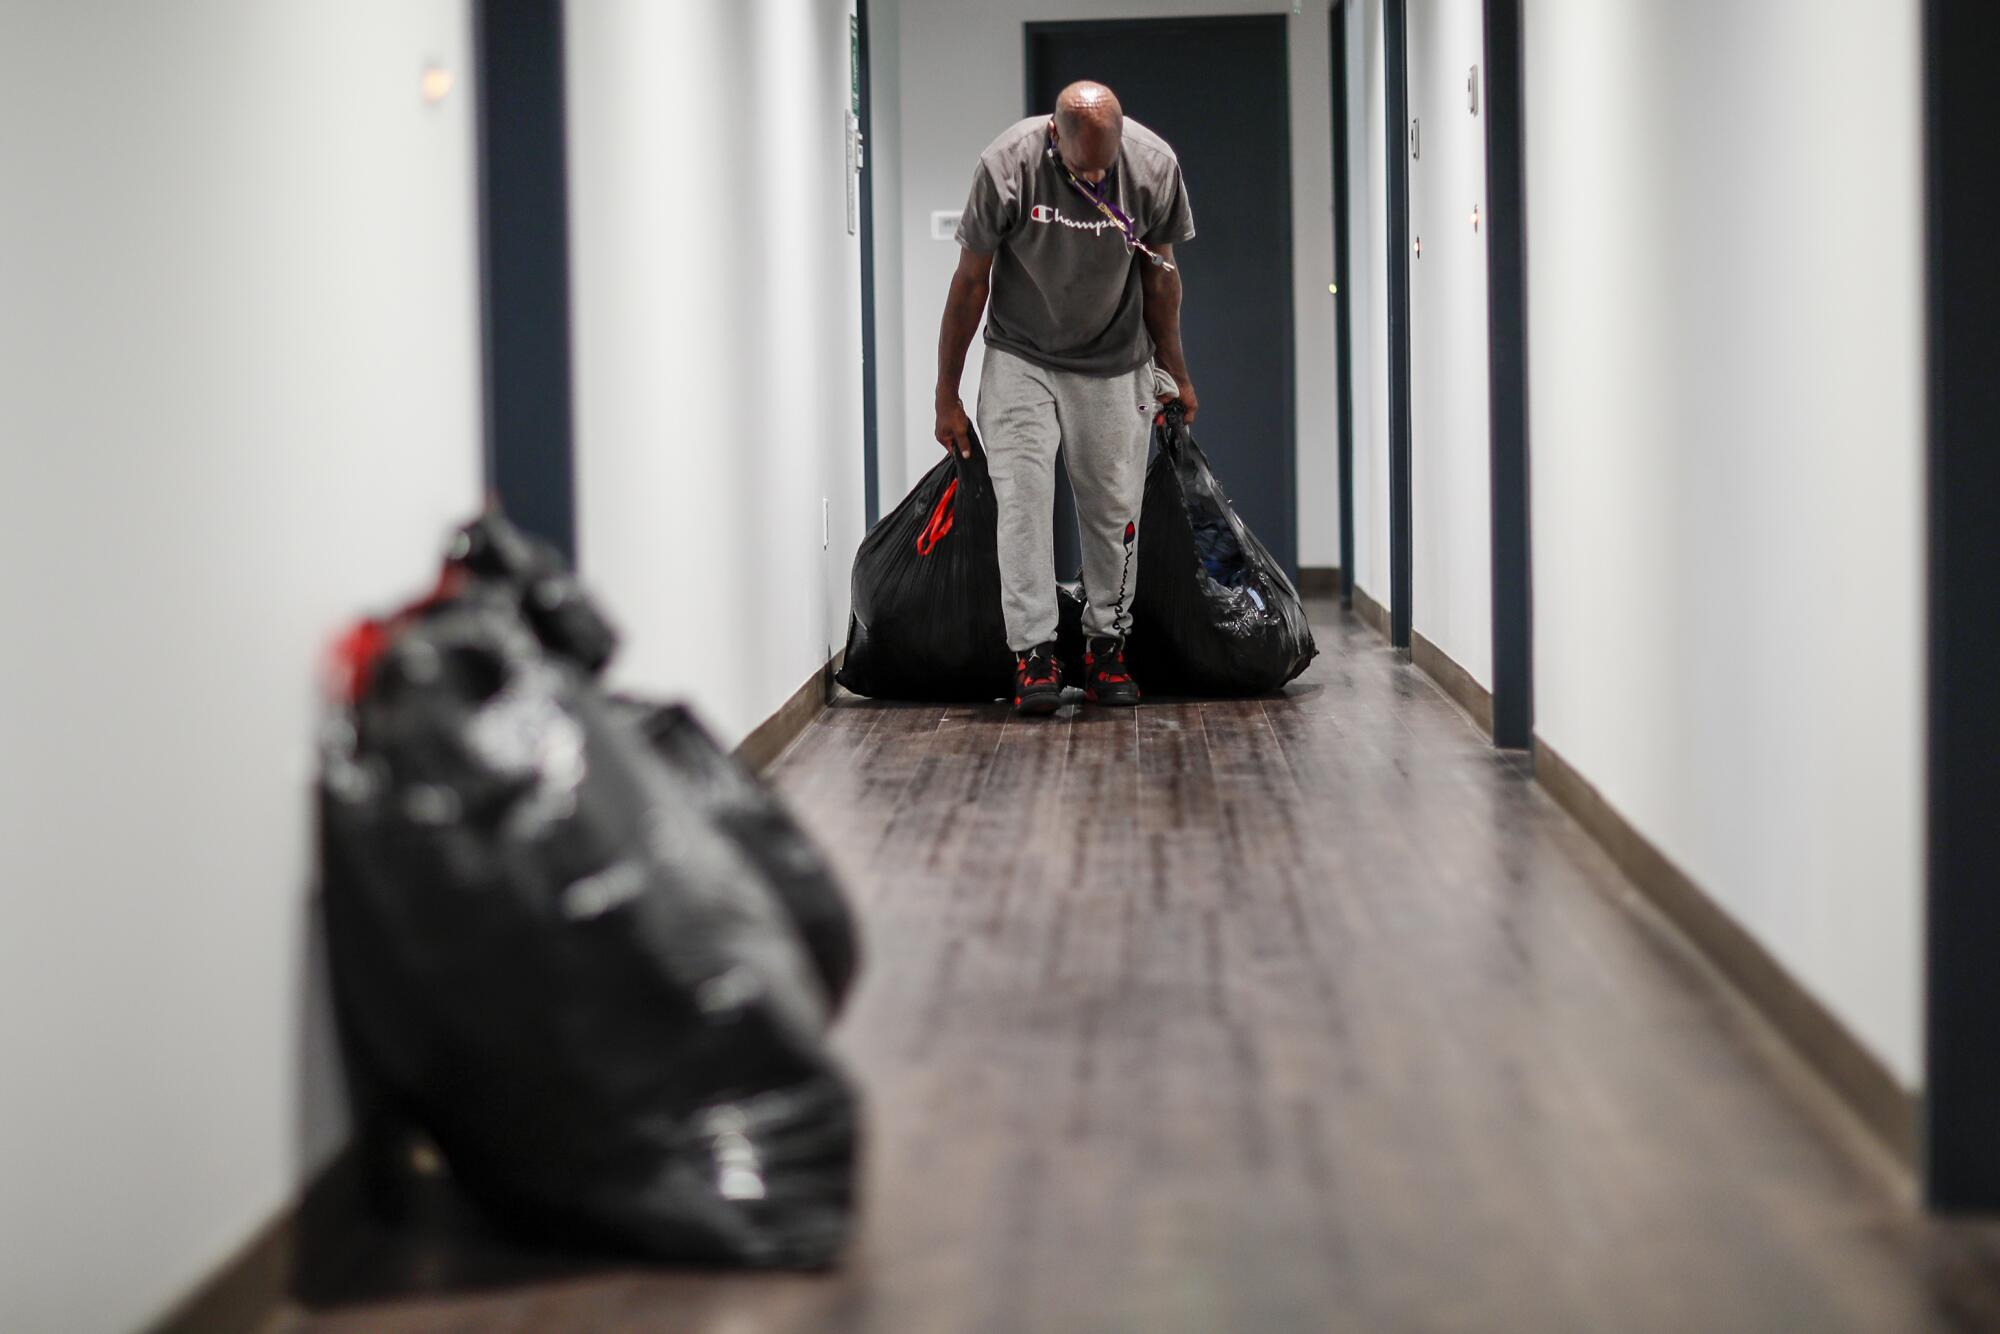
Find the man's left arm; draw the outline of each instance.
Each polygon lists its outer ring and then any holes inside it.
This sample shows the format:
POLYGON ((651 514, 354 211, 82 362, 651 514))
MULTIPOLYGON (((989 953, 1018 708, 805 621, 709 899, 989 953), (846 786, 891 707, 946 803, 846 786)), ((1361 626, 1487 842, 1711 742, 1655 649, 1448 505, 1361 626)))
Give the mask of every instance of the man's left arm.
POLYGON ((1172 395, 1162 394, 1163 402, 1177 397, 1183 408, 1185 420, 1191 424, 1196 416, 1198 400, 1185 360, 1180 325, 1182 281, 1171 243, 1151 247, 1174 268, 1167 268, 1140 256, 1144 322, 1155 346, 1158 365, 1175 380, 1176 390, 1172 395))

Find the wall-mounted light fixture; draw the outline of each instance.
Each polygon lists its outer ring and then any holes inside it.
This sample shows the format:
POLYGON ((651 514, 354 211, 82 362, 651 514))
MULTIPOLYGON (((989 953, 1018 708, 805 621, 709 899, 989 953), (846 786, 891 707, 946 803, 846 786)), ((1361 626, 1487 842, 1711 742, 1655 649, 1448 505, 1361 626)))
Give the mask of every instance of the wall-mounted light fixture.
POLYGON ((453 73, 440 63, 433 62, 424 67, 420 80, 420 90, 423 103, 433 106, 440 104, 451 92, 455 81, 453 73))

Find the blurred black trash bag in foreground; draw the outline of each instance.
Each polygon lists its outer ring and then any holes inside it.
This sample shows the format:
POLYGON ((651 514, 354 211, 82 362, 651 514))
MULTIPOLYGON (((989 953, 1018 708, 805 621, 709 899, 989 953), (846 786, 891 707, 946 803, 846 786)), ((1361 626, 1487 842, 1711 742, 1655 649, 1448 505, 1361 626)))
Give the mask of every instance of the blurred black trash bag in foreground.
POLYGON ((997 546, 997 512, 984 452, 976 439, 970 459, 951 453, 920 480, 907 496, 864 537, 853 564, 850 627, 839 683, 858 694, 885 699, 940 702, 983 702, 1011 694, 1013 657, 1008 648, 1001 603, 997 546))
POLYGON ((731 839, 761 873, 800 934, 828 998, 830 1012, 837 1014, 859 968, 859 948, 855 926, 841 889, 823 856, 775 795, 720 746, 692 712, 682 705, 620 700, 622 706, 635 710, 642 728, 682 788, 682 797, 731 839))
MULTIPOLYGON (((398 1138, 410 1124, 429 1131, 465 1192, 504 1220, 553 1240, 683 1261, 814 1267, 834 1259, 850 1227, 857 1138, 856 1094, 824 1044, 833 987, 820 975, 780 892, 707 797, 704 767, 680 768, 629 708, 609 700, 593 677, 613 643, 607 625, 573 583, 550 582, 549 557, 491 517, 461 532, 436 593, 386 623, 364 623, 340 647, 342 704, 330 719, 321 762, 322 873, 336 1008, 357 1104, 357 1133, 379 1203, 394 1202, 398 1138)), ((846 912, 822 866, 808 919, 823 936, 846 912)))
MULTIPOLYGON (((720 746, 687 707, 615 696, 617 705, 638 721, 667 767, 680 799, 693 803, 735 841, 762 872, 802 935, 837 1014, 860 963, 855 925, 841 889, 822 854, 771 791, 720 746)), ((602 671, 617 647, 617 634, 553 548, 521 532, 499 515, 488 515, 460 529, 447 552, 447 580, 470 575, 514 588, 523 614, 545 649, 570 658, 594 674, 602 671)))
POLYGON ((1150 693, 1189 695, 1241 695, 1274 691, 1303 671, 1317 652, 1299 594, 1280 566, 1235 513, 1183 419, 1179 404, 1171 404, 1155 419, 1154 440, 1159 449, 1147 472, 1140 526, 1140 554, 1128 656, 1135 679, 1150 693))

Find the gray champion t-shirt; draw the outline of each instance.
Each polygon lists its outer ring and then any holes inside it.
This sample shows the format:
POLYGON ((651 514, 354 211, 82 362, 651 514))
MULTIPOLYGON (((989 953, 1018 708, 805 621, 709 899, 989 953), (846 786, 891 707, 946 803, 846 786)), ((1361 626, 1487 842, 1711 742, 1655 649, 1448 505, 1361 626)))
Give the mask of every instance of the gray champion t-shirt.
MULTIPOLYGON (((978 254, 994 254, 985 331, 987 344, 1049 368, 1096 376, 1113 376, 1136 370, 1154 354, 1143 320, 1141 266, 1150 261, 1127 247, 1119 229, 1070 183, 1059 159, 1048 154, 1048 116, 1026 118, 1006 130, 982 153, 955 237, 961 246, 978 254)), ((1171 146, 1139 122, 1126 117, 1119 156, 1101 189, 1135 223, 1140 241, 1153 247, 1190 240, 1196 233, 1180 168, 1171 146)))

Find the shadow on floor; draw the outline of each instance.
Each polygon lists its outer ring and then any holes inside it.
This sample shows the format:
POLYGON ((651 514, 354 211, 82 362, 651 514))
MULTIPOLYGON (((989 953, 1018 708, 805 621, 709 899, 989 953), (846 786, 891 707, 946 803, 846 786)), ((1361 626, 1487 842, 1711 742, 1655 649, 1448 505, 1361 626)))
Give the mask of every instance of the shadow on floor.
MULTIPOLYGON (((942 708, 973 710, 996 721, 1012 716, 1011 707, 1003 700, 983 702, 946 704, 873 698, 859 695, 839 686, 828 707, 859 712, 935 712, 942 708)), ((1314 698, 1324 691, 1324 685, 1312 682, 1296 681, 1276 691, 1260 694, 1224 697, 1145 694, 1142 706, 1191 705, 1206 703, 1265 703, 1300 702, 1314 698)), ((1087 702, 1081 688, 1072 686, 1064 690, 1064 711, 1053 716, 1067 717, 1086 712, 1110 717, 1131 716, 1129 710, 1121 708, 1100 708, 1087 702)))
POLYGON ((498 1291, 605 1274, 621 1267, 616 1259, 569 1251, 545 1241, 506 1232, 482 1214, 442 1172, 419 1176, 410 1183, 407 1219, 387 1223, 366 1205, 353 1153, 347 1153, 320 1179, 306 1200, 298 1218, 290 1291, 294 1303, 313 1311, 325 1311, 406 1299, 498 1291))

